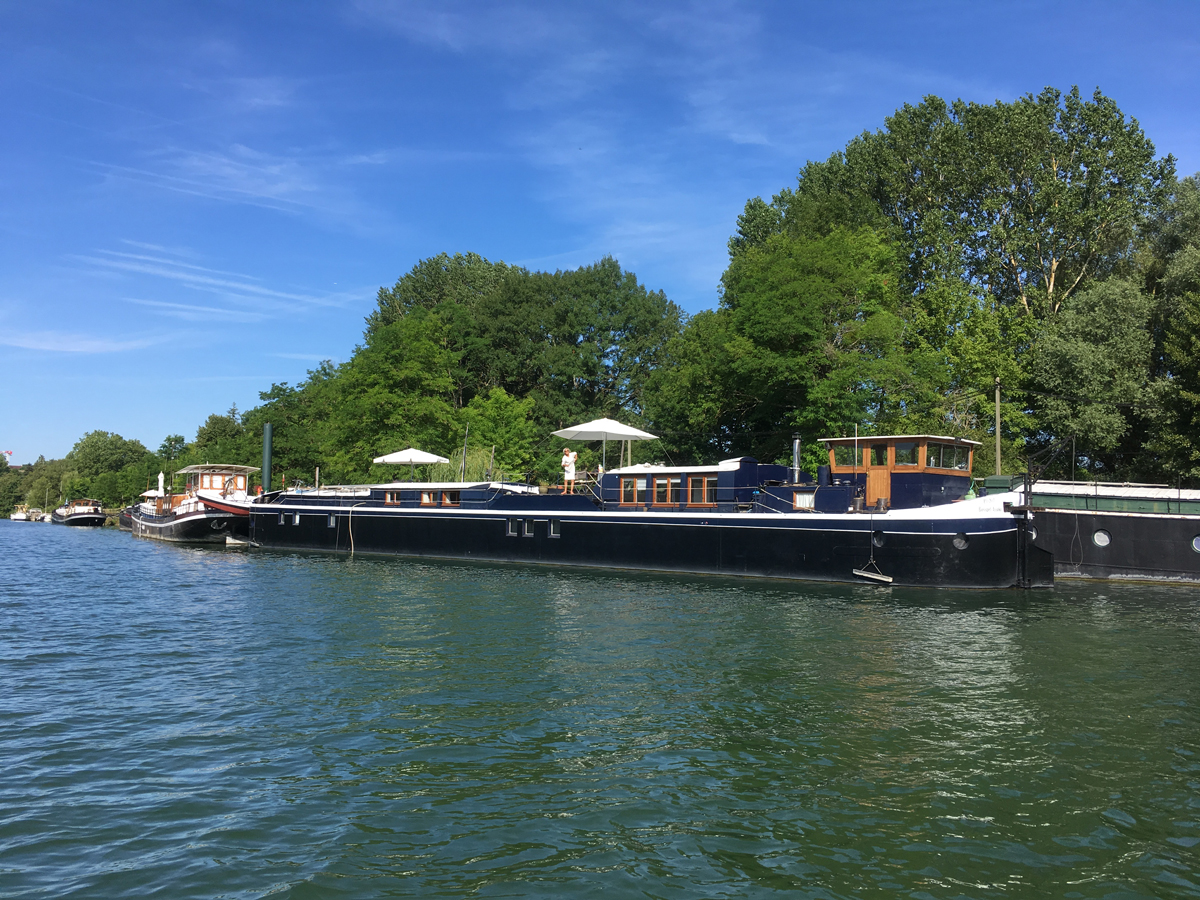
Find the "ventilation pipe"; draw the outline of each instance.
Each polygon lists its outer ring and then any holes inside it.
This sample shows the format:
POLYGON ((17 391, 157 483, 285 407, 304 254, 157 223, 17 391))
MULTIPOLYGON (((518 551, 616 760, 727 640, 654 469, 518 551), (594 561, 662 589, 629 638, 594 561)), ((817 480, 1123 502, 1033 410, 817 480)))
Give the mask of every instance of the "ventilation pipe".
POLYGON ((261 475, 261 482, 264 493, 271 490, 272 437, 273 435, 272 425, 265 422, 263 430, 263 445, 261 475))
POLYGON ((801 479, 800 472, 800 465, 801 445, 800 436, 797 432, 792 434, 792 483, 799 483, 801 479))

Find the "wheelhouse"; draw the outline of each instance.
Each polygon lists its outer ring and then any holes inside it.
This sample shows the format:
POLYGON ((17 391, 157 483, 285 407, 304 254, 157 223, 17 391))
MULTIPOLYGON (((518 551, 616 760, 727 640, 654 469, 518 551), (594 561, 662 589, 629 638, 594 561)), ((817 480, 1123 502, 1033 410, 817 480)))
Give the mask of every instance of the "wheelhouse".
POLYGON ((821 475, 831 484, 848 483, 865 487, 865 505, 905 508, 939 505, 963 499, 969 491, 975 451, 982 444, 967 439, 934 435, 900 435, 894 436, 820 439, 828 449, 828 476, 821 475))

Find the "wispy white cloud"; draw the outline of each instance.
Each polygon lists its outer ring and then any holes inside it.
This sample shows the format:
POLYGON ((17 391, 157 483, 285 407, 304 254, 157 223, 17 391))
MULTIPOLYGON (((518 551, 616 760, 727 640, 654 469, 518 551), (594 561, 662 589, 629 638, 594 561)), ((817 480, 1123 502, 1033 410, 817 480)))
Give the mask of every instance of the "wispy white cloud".
POLYGON ((169 336, 151 336, 128 339, 115 339, 93 335, 54 331, 37 331, 21 332, 7 329, 0 331, 0 344, 32 350, 78 354, 117 353, 145 348, 168 341, 169 336))
POLYGON ((124 298, 126 302, 151 308, 160 313, 189 321, 206 321, 257 322, 268 318, 265 313, 216 307, 132 298, 124 298))
POLYGON ((155 276, 185 285, 190 288, 220 295, 227 298, 255 304, 257 308, 278 311, 293 309, 298 304, 311 307, 340 307, 362 296, 351 292, 330 293, 321 295, 274 289, 255 283, 258 279, 242 274, 215 269, 164 257, 105 250, 100 250, 94 255, 76 257, 81 261, 112 271, 155 276))

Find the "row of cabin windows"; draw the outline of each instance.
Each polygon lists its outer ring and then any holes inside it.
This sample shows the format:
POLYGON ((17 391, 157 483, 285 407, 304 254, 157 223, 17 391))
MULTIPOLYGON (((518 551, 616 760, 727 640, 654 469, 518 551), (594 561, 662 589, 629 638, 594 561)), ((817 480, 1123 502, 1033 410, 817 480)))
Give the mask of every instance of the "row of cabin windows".
MULTIPOLYGON (((970 446, 932 443, 926 445, 926 467, 962 470, 968 470, 970 458, 970 446)), ((858 462, 857 466, 888 466, 888 444, 868 444, 860 448, 863 454, 863 461, 858 462)), ((919 444, 915 442, 895 442, 895 467, 919 465, 919 444)), ((835 445, 834 449, 834 465, 841 467, 852 467, 856 465, 854 445, 835 445)))
MULTIPOLYGON (((216 474, 201 474, 200 479, 200 489, 215 489, 219 490, 224 488, 226 480, 230 476, 218 473, 216 474)), ((231 483, 234 490, 241 491, 245 491, 246 487, 246 475, 233 475, 231 483)))
MULTIPOLYGON (((682 475, 655 476, 649 479, 653 483, 652 496, 654 505, 677 505, 682 502, 684 478, 682 475)), ((715 505, 717 501, 717 476, 713 475, 686 476, 688 505, 715 505)), ((621 483, 621 503, 626 504, 642 504, 646 503, 647 477, 624 477, 621 483)))
MULTIPOLYGON (((461 502, 461 492, 457 490, 440 492, 441 506, 459 506, 461 502)), ((438 506, 438 491, 420 491, 420 506, 438 506)), ((398 492, 385 492, 384 497, 385 504, 398 505, 402 502, 402 493, 398 492)))

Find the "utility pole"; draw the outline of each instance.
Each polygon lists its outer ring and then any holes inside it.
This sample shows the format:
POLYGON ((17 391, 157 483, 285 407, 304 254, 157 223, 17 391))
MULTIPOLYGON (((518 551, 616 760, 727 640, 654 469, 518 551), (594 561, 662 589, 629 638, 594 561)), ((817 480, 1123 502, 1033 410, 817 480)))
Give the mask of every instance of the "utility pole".
POLYGON ((995 382, 995 453, 996 475, 1001 475, 1001 429, 1000 406, 1000 378, 996 375, 995 382))

